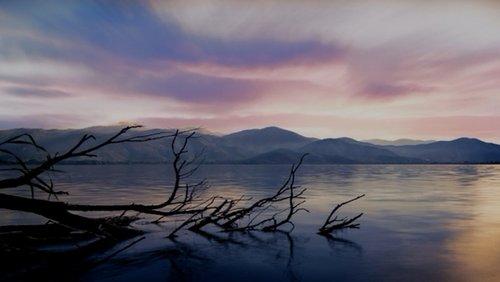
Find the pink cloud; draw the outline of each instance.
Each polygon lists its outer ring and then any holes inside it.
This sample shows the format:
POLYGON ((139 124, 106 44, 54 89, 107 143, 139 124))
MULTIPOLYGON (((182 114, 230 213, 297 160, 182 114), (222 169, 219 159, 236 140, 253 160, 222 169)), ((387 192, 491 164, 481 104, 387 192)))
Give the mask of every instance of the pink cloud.
MULTIPOLYGON (((494 37, 494 25, 460 36, 483 39, 482 45, 470 40, 457 45, 462 40, 454 32, 456 15, 470 15, 465 22, 456 22, 458 29, 482 24, 466 10, 442 11, 433 15, 438 24, 442 19, 446 24, 440 27, 444 37, 434 38, 433 30, 424 29, 418 34, 421 19, 406 21, 420 11, 405 11, 405 16, 396 13, 394 20, 403 24, 390 26, 377 18, 372 8, 380 6, 366 3, 354 9, 345 22, 329 17, 321 19, 319 4, 306 11, 277 8, 274 12, 284 16, 276 21, 276 14, 262 15, 258 5, 254 7, 255 18, 248 19, 248 28, 260 26, 245 36, 246 29, 235 28, 227 22, 218 22, 220 31, 196 16, 182 19, 185 24, 199 23, 199 32, 214 31, 210 34, 188 33, 189 26, 175 26, 175 21, 165 24, 156 18, 137 18, 145 33, 118 16, 116 23, 104 15, 94 15, 109 27, 97 30, 93 28, 98 21, 79 21, 71 17, 65 19, 87 32, 74 33, 74 25, 43 26, 47 21, 43 9, 33 11, 42 15, 40 25, 36 28, 15 14, 1 20, 0 32, 7 38, 0 62, 0 103, 4 108, 3 124, 63 127, 83 124, 90 125, 140 117, 139 121, 156 126, 199 126, 226 132, 252 127, 275 125, 292 129, 314 136, 350 136, 358 138, 387 137, 435 138, 467 135, 498 139, 497 115, 500 102, 500 53, 494 37), (8 87, 31 98, 26 100, 11 94, 8 87), (231 33, 228 40, 218 37, 224 29, 231 33), (265 18, 267 26, 261 25, 261 16, 265 18), (65 113, 75 113, 75 120, 65 113)), ((239 10, 226 10, 228 18, 238 20, 239 10)), ((186 12, 203 11, 198 8, 187 3, 186 12)), ((53 16, 49 22, 56 24, 60 18, 53 16)), ((19 16, 24 15, 21 5, 19 16)))
POLYGON ((434 89, 432 87, 416 85, 417 84, 405 84, 397 83, 399 84, 394 84, 383 82, 376 82, 374 83, 370 83, 364 87, 362 92, 359 94, 366 97, 377 100, 382 99, 395 99, 404 96, 408 95, 423 94, 428 93, 434 89))
POLYGON ((407 124, 408 126, 406 131, 414 134, 430 136, 437 136, 442 138, 467 137, 477 137, 496 142, 500 142, 500 138, 498 136, 498 132, 500 132, 500 116, 456 116, 434 117, 417 118, 413 120, 409 120, 407 124))
POLYGON ((52 114, 35 114, 23 115, 15 117, 4 116, 0 115, 0 129, 21 128, 44 128, 55 129, 74 128, 78 128, 85 127, 89 125, 94 125, 92 119, 85 115, 81 114, 60 114, 54 113, 52 114))

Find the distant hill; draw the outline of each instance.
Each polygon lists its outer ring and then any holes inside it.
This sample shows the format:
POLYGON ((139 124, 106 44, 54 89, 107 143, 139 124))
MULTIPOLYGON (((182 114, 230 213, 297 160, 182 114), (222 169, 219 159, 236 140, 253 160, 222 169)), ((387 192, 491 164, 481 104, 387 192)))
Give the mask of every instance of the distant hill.
POLYGON ((301 148, 300 151, 310 153, 317 158, 323 159, 324 163, 336 162, 341 163, 410 163, 415 160, 397 155, 397 154, 384 148, 375 146, 371 144, 357 141, 353 139, 344 137, 344 138, 331 139, 331 138, 315 141, 301 148))
POLYGON ((255 129, 245 130, 234 133, 228 135, 222 136, 221 140, 225 146, 243 147, 256 153, 264 153, 279 149, 296 149, 316 140, 318 139, 305 137, 294 132, 275 127, 268 127, 261 129, 255 129))
POLYGON ((384 146, 389 150, 401 156, 420 159, 424 162, 431 163, 487 163, 500 162, 500 145, 484 142, 478 139, 470 138, 461 138, 451 141, 439 141, 428 144, 400 146, 384 146))
MULTIPOLYGON (((461 138, 450 141, 439 141, 435 142, 404 139, 386 142, 391 145, 362 142, 347 137, 319 139, 306 137, 291 131, 275 127, 268 127, 261 129, 250 129, 226 135, 215 135, 206 130, 198 133, 188 146, 188 154, 192 156, 202 154, 205 163, 278 164, 289 164, 297 161, 303 153, 310 153, 304 163, 315 164, 399 164, 422 163, 500 163, 500 145, 485 142, 471 138, 461 138)), ((84 158, 71 160, 78 163, 159 163, 168 162, 172 159, 169 140, 158 140, 145 143, 130 143, 108 146, 99 151, 96 158, 84 158)), ((69 149, 85 134, 93 134, 100 140, 118 132, 122 127, 95 127, 80 129, 58 130, 30 129, 20 129, 0 130, 0 141, 19 134, 30 133, 40 145, 44 146, 52 153, 61 153, 69 149)), ((40 161, 45 157, 42 152, 20 146, 9 146, 2 148, 11 150, 27 161, 40 161)), ((146 129, 140 133, 151 133, 169 130, 167 129, 146 129)), ((6 154, 0 154, 0 163, 11 160, 6 154)))
MULTIPOLYGON (((94 135, 98 141, 116 134, 122 127, 95 127, 80 129, 56 130, 30 129, 22 129, 4 130, 0 131, 0 142, 10 137, 24 133, 32 135, 39 145, 44 147, 53 154, 65 152, 71 148, 86 134, 94 135)), ((142 143, 126 143, 107 146, 98 151, 97 157, 93 158, 82 158, 70 160, 73 162, 92 163, 125 163, 164 162, 168 161, 168 156, 164 153, 169 150, 169 145, 161 140, 142 143)), ((14 151, 25 160, 35 161, 44 159, 45 155, 44 153, 25 146, 10 146, 8 148, 14 151)), ((148 130, 142 130, 140 134, 147 134, 162 131, 159 129, 152 129, 148 130)), ((93 140, 89 140, 83 148, 97 143, 93 140)), ((0 162, 2 157, 6 156, 0 154, 0 162)))

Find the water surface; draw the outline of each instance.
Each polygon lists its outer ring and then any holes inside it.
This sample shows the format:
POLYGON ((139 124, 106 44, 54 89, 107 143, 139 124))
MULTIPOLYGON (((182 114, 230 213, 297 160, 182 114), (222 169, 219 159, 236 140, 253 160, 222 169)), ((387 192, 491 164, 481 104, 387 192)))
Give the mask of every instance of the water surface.
MULTIPOLYGON (((149 281, 500 281, 500 167, 491 165, 304 165, 298 173, 298 183, 307 189, 305 207, 311 212, 298 214, 294 220, 296 227, 291 233, 267 233, 235 234, 222 240, 204 237, 184 231, 175 242, 164 238, 169 227, 147 224, 146 220, 136 223, 137 227, 150 231, 144 240, 109 260, 77 275, 83 281, 134 281, 147 277, 149 281), (363 198, 343 208, 342 215, 351 216, 361 212, 366 213, 360 220, 361 228, 343 231, 328 239, 315 234, 333 206, 360 194, 367 194, 363 198)), ((105 166, 61 166, 65 173, 53 175, 58 188, 71 193, 62 199, 71 202, 102 204, 111 203, 158 203, 168 195, 168 188, 172 181, 168 165, 109 165, 105 166)), ((208 178, 212 193, 230 196, 246 195, 260 197, 272 194, 286 178, 290 166, 258 165, 206 165, 192 179, 208 178)), ((43 219, 2 210, 2 224, 34 223, 43 219)))

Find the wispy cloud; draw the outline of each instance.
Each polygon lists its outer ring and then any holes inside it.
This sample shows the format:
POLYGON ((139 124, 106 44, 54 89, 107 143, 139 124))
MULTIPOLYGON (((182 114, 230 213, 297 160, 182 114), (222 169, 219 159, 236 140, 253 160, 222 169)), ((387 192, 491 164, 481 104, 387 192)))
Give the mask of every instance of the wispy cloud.
POLYGON ((39 98, 61 98, 71 96, 69 93, 63 91, 51 89, 34 88, 16 87, 9 87, 3 89, 3 92, 10 94, 14 96, 21 97, 34 98, 32 97, 39 98))
POLYGON ((185 124, 206 127, 219 131, 276 124, 322 135, 344 131, 346 135, 375 137, 411 135, 401 121, 409 121, 415 133, 431 139, 439 131, 424 131, 417 118, 435 120, 443 134, 455 135, 453 121, 464 126, 464 132, 488 135, 498 114, 500 63, 499 4, 493 1, 441 1, 430 3, 415 0, 349 1, 200 1, 48 1, 5 1, 0 4, 0 103, 3 125, 22 125, 32 122, 41 126, 54 127, 114 123, 121 120, 161 121, 181 126, 185 124), (463 123, 463 116, 484 122, 485 129, 479 132, 476 123, 463 123), (80 116, 76 120, 51 118, 52 113, 80 116))
POLYGON ((51 113, 49 114, 36 114, 32 115, 28 114, 21 116, 16 117, 8 116, 0 114, 0 129, 21 128, 79 128, 83 124, 89 123, 93 121, 85 115, 63 114, 51 113))
POLYGON ((366 85, 364 89, 362 94, 374 99, 394 99, 398 98, 402 96, 420 94, 424 94, 428 92, 432 91, 432 88, 415 85, 407 84, 393 84, 382 82, 373 82, 366 85))

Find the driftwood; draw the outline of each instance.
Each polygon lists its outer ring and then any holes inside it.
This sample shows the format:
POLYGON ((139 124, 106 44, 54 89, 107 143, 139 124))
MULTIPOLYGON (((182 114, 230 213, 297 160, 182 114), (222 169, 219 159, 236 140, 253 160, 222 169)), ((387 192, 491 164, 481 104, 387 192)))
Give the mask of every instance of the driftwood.
MULTIPOLYGON (((205 179, 193 184, 188 183, 188 179, 199 167, 199 155, 187 158, 189 141, 196 136, 194 131, 177 131, 129 135, 129 131, 141 126, 130 126, 124 128, 114 135, 99 142, 93 135, 84 135, 72 148, 61 154, 51 154, 44 147, 40 146, 30 134, 19 135, 0 142, 0 154, 8 156, 17 164, 12 170, 17 172, 18 176, 0 180, 0 190, 20 189, 27 186, 31 192, 31 197, 24 197, 0 192, 0 208, 20 211, 38 214, 72 231, 83 231, 109 242, 116 242, 143 234, 143 231, 129 227, 130 219, 124 215, 128 211, 158 216, 154 223, 179 221, 178 226, 167 232, 167 237, 172 238, 177 236, 178 232, 185 229, 195 232, 206 234, 210 232, 205 230, 209 226, 223 232, 270 231, 278 231, 289 225, 288 232, 294 229, 292 217, 300 211, 309 212, 302 205, 305 201, 303 194, 307 190, 296 185, 296 173, 302 164, 306 154, 302 156, 297 164, 292 165, 286 180, 274 193, 267 197, 255 200, 244 196, 234 199, 218 195, 203 197, 202 192, 208 188, 205 179), (144 142, 170 138, 174 178, 172 188, 165 196, 164 200, 156 204, 96 205, 71 204, 60 201, 57 196, 68 192, 55 190, 54 184, 47 173, 55 170, 55 165, 67 160, 79 157, 91 158, 96 156, 96 151, 104 147, 123 143, 144 142), (22 160, 9 146, 28 146, 45 154, 45 160, 39 164, 33 165, 22 160), (81 212, 90 211, 122 212, 121 216, 104 219, 100 219, 83 216, 81 212), (46 200, 37 195, 47 196, 46 200)), ((327 234, 336 229, 357 227, 354 221, 362 215, 349 219, 331 219, 335 212, 342 206, 364 196, 364 195, 340 204, 335 207, 320 230, 319 234, 327 234)))
MULTIPOLYGON (((63 161, 79 157, 95 157, 95 151, 106 146, 124 143, 139 142, 144 142, 171 137, 173 133, 161 132, 125 137, 127 131, 141 126, 130 126, 124 128, 114 135, 96 144, 88 144, 97 139, 91 135, 85 135, 69 150, 61 154, 57 153, 52 155, 46 149, 39 145, 31 135, 23 134, 10 138, 0 143, 0 152, 13 158, 17 163, 17 167, 10 169, 18 172, 20 176, 0 180, 0 190, 8 190, 28 186, 31 191, 31 198, 0 193, 0 208, 28 212, 37 214, 71 228, 88 231, 100 237, 115 240, 120 240, 139 235, 141 231, 118 225, 112 222, 86 217, 72 213, 71 211, 85 210, 85 206, 80 207, 57 201, 57 196, 68 192, 54 190, 54 185, 51 179, 43 179, 47 172, 54 171, 54 166, 63 161), (5 145, 16 145, 32 147, 46 154, 46 160, 32 167, 25 162, 11 150, 5 149, 5 145), (35 191, 39 191, 49 196, 47 200, 35 198, 35 191), (52 196, 56 201, 51 201, 52 196)), ((125 207, 115 206, 109 206, 102 209, 94 207, 94 210, 110 210, 123 211, 125 207)))

